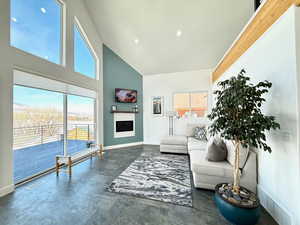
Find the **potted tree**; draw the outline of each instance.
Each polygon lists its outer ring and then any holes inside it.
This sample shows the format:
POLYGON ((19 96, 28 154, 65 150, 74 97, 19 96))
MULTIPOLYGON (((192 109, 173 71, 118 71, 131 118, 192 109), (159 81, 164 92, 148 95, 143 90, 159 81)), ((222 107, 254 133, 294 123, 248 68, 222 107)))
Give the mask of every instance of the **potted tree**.
POLYGON ((214 92, 216 96, 216 103, 208 117, 212 122, 209 131, 212 135, 219 135, 226 140, 232 141, 234 145, 235 149, 234 178, 233 184, 218 184, 216 187, 215 199, 217 206, 224 217, 232 223, 239 225, 251 225, 256 224, 259 218, 259 200, 256 195, 244 187, 240 187, 240 171, 239 164, 241 147, 247 148, 252 147, 262 149, 271 153, 271 148, 267 145, 265 132, 274 129, 280 129, 280 125, 275 121, 275 117, 271 116, 267 116, 262 113, 261 107, 265 100, 263 97, 273 85, 267 81, 260 82, 256 85, 249 83, 250 78, 245 75, 246 71, 243 69, 237 76, 218 83, 219 89, 214 92))

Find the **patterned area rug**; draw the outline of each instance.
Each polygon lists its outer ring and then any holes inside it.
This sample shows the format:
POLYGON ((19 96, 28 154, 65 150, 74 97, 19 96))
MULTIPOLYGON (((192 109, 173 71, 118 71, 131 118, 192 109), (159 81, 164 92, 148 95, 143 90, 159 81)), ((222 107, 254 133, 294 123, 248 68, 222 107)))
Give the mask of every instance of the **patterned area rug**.
POLYGON ((192 207, 192 195, 189 164, 188 157, 183 155, 175 155, 155 153, 143 153, 139 158, 134 161, 131 165, 116 178, 108 188, 108 191, 113 192, 131 195, 139 197, 171 203, 183 206, 192 207))

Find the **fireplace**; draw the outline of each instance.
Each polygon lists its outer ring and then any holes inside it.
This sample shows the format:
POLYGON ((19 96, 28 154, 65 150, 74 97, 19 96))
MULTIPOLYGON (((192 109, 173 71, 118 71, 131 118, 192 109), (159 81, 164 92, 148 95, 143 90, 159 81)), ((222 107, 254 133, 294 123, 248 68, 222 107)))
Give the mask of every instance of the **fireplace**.
POLYGON ((114 138, 131 137, 135 136, 135 114, 133 113, 114 113, 114 138))
POLYGON ((133 131, 133 126, 134 122, 131 120, 129 121, 116 121, 116 132, 122 132, 133 131))

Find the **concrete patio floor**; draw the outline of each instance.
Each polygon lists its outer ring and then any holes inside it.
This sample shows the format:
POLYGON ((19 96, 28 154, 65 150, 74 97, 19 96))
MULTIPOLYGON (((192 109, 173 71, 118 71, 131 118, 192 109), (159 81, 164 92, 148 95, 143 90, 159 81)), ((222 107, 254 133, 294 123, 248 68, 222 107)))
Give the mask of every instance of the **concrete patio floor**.
MULTIPOLYGON (((56 141, 47 143, 24 148, 16 150, 14 150, 14 178, 15 184, 31 176, 46 170, 55 166, 55 155, 63 155, 63 141, 56 141)), ((73 154, 78 152, 87 148, 86 145, 87 141, 77 140, 68 140, 68 153, 73 154)))

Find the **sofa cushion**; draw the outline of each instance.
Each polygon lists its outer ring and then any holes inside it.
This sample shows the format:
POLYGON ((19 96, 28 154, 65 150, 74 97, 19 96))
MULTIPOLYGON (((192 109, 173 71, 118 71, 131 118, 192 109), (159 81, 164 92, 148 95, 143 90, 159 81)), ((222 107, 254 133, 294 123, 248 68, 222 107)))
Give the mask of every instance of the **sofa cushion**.
POLYGON ((226 177, 231 178, 233 177, 233 168, 227 161, 217 162, 211 162, 206 159, 206 152, 204 151, 194 151, 190 152, 190 157, 191 169, 193 173, 200 174, 204 174, 210 176, 226 177))
MULTIPOLYGON (((227 161, 233 166, 234 166, 235 158, 235 147, 232 141, 226 140, 225 142, 227 149, 227 161)), ((240 163, 239 168, 243 168, 247 160, 249 152, 249 148, 245 148, 241 146, 240 147, 240 163)))
POLYGON ((188 140, 188 150, 190 151, 194 150, 198 150, 205 151, 207 145, 207 141, 201 141, 196 139, 192 137, 189 137, 188 140))
POLYGON ((162 145, 182 145, 186 146, 187 144, 187 137, 185 136, 167 136, 163 138, 160 143, 162 145))
POLYGON ((225 161, 227 158, 227 151, 225 143, 221 140, 211 137, 207 145, 206 158, 209 161, 216 162, 225 161))

